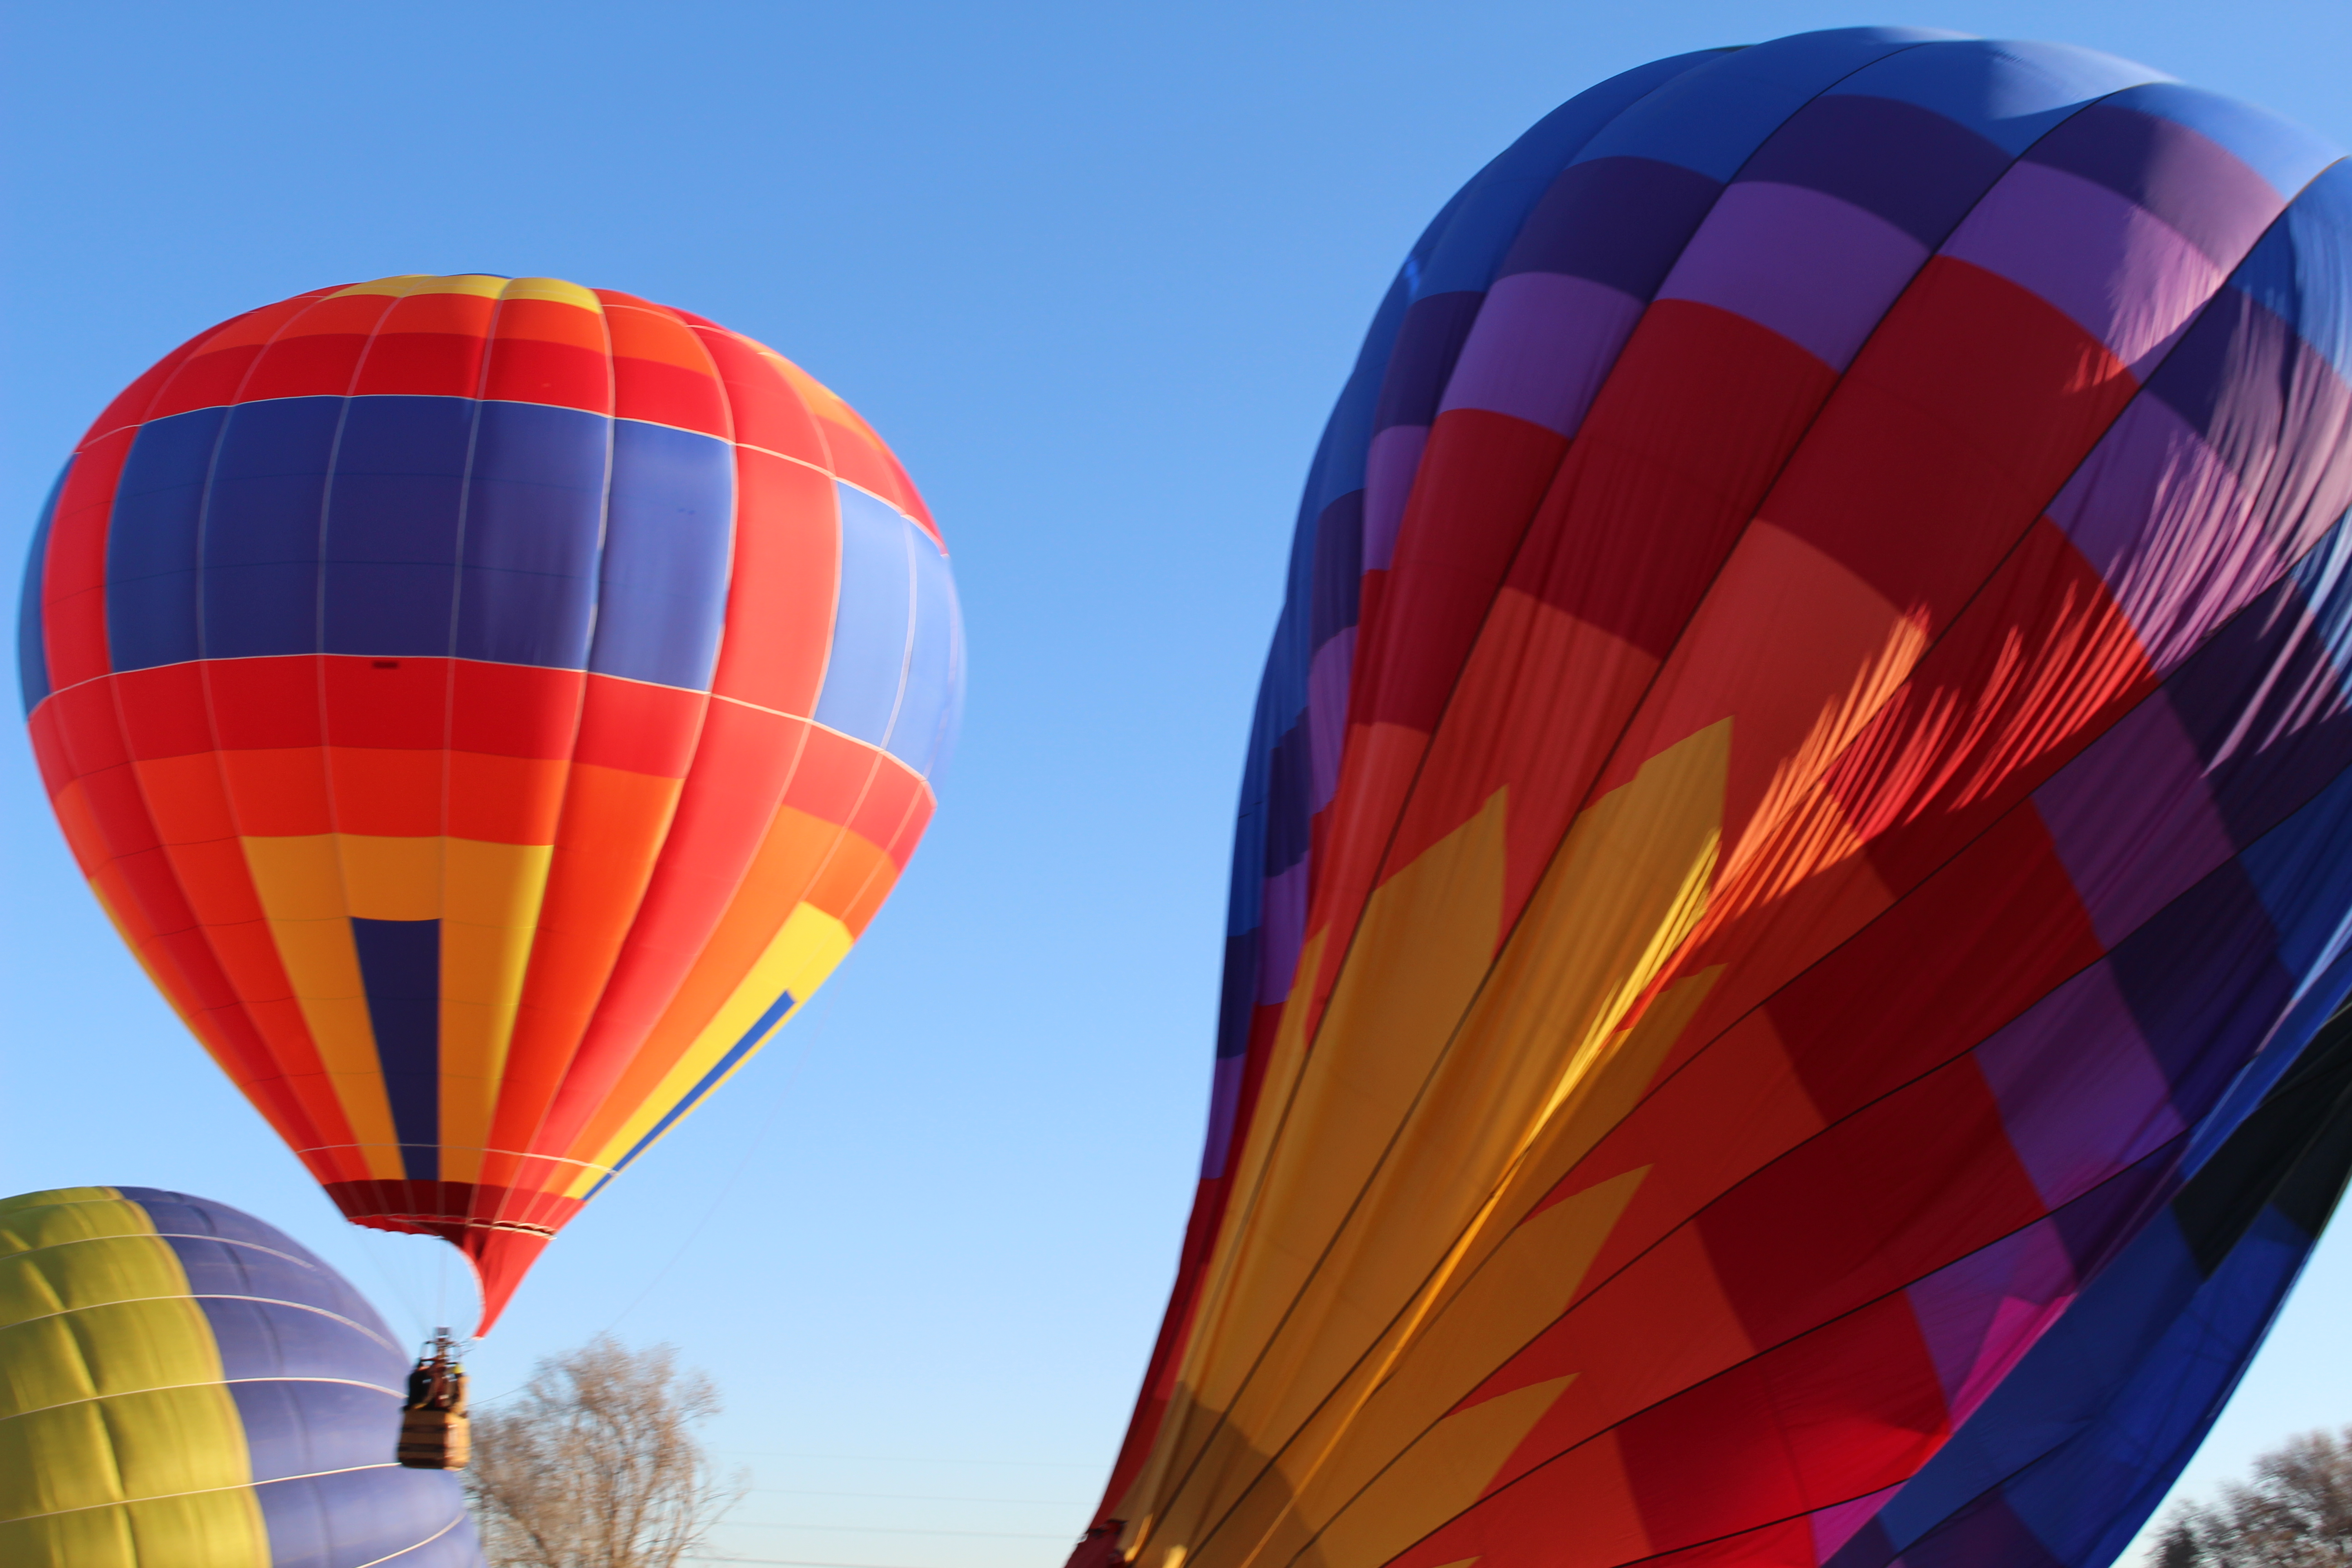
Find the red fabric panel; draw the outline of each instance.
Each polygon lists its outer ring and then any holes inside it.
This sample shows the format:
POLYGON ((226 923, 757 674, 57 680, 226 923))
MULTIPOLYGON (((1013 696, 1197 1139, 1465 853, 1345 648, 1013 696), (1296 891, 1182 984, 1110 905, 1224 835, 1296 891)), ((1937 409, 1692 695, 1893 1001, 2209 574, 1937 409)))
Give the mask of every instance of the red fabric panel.
POLYGON ((223 750, 310 748, 325 744, 325 731, 320 707, 320 656, 303 655, 282 658, 205 661, 201 666, 210 697, 215 743, 223 750))
POLYGON ((1998 1103, 1971 1058, 1962 1058, 1839 1122, 1764 1167, 1699 1214, 1696 1222, 1727 1299, 1758 1344, 1778 1344, 1888 1293, 1901 1291, 1940 1268, 2043 1216, 2047 1207, 2009 1144, 1998 1103))
POLYGON ((853 821, 878 763, 877 751, 866 743, 812 724, 803 754, 793 772, 783 802, 823 820, 845 826, 853 821))
POLYGON ((587 678, 583 671, 454 660, 449 743, 456 750, 518 758, 570 759, 578 735, 587 678))
POLYGON ((578 306, 535 300, 501 300, 486 359, 480 395, 489 399, 539 403, 610 415, 613 402, 612 377, 602 317, 578 306))
POLYGON ((327 743, 339 747, 393 748, 441 751, 447 742, 452 661, 446 659, 373 659, 347 656, 316 656, 327 743))
POLYGON ((1473 1560, 1483 1568, 1609 1568, 1645 1557, 1651 1546, 1614 1437, 1606 1436, 1552 1459, 1540 1469, 1488 1496, 1391 1561, 1391 1568, 1444 1568, 1473 1560))
POLYGON ((111 668, 105 597, 107 545, 112 507, 121 472, 137 435, 126 426, 80 449, 65 479, 52 519, 43 577, 43 634, 51 689, 54 693, 106 673, 111 668))
MULTIPOLYGON (((700 325, 695 330, 723 383, 736 441, 829 471, 829 456, 816 420, 784 377, 748 340, 716 325, 700 325)), ((683 320, 699 321, 685 312, 677 312, 683 320)))
MULTIPOLYGON (((250 340, 255 346, 279 322, 294 316, 312 300, 330 290, 318 290, 234 317, 190 338, 143 373, 112 400, 84 434, 82 446, 125 426, 134 426, 159 416, 153 413, 159 394, 181 376, 184 367, 193 374, 198 361, 208 358, 227 342, 250 340)), ((248 350, 226 384, 231 393, 253 351, 248 350)))
POLYGON ((397 299, 376 328, 352 388, 354 395, 385 395, 475 396, 479 385, 484 354, 497 304, 484 296, 460 293, 420 293, 397 299))
POLYGON ((184 664, 125 672, 110 678, 128 753, 141 761, 209 753, 215 747, 205 698, 205 683, 200 664, 184 664))
POLYGON ((733 897, 772 819, 801 750, 794 740, 812 727, 802 721, 732 703, 711 703, 693 764, 654 877, 552 1110, 542 1147, 567 1150, 626 1067, 631 1056, 673 997, 733 897))
POLYGON ((835 484, 824 473, 739 446, 736 532, 726 622, 712 686, 719 695, 802 717, 814 713, 832 642, 839 570, 840 532, 835 484))
POLYGON ((1824 1115, 1833 1121, 1972 1047, 2076 972, 2101 958, 2104 950, 2037 816, 2030 811, 2008 816, 1943 871, 1787 986, 1767 1006, 1801 1079, 1824 1115))
POLYGON ((590 673, 585 681, 574 760, 579 763, 669 778, 684 778, 694 756, 709 700, 705 694, 590 673))
POLYGON ((1880 1302, 1629 1419, 1617 1435, 1620 1450, 1654 1550, 1680 1548, 1778 1521, 1892 1485, 1916 1471, 1949 1434, 1934 1364, 1906 1304, 1900 1298, 1880 1302))
POLYGON ((1906 683, 1823 780, 1889 888, 1913 887, 2026 796, 2155 687, 2157 676, 2101 578, 2057 528, 2042 518, 1919 664, 1906 683))

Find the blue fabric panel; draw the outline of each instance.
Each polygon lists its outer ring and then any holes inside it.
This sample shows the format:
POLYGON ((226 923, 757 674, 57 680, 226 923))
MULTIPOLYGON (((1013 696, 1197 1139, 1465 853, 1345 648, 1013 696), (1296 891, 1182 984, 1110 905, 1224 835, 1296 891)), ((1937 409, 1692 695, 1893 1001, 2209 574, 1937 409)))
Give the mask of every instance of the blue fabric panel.
POLYGON ((2126 196, 2190 239, 2217 265, 2233 269, 2243 258, 2251 236, 2244 226, 2258 214, 2269 211, 2273 194, 2257 173, 2202 134, 2168 119, 2121 107, 2111 98, 2090 105, 2057 126, 2025 153, 2024 161, 2066 172, 2126 196))
POLYGON ((2219 630, 2166 684, 2166 697, 2206 766, 2208 788, 2234 843, 2251 844, 2294 814, 2352 763, 2352 717, 2324 643, 2310 634, 2294 584, 2277 583, 2219 630))
POLYGON ((1720 182, 1673 164, 1634 157, 1579 163, 1564 173, 1535 209, 1501 266, 1502 276, 1539 270, 1589 279, 1643 300, 1651 298, 1721 192, 1720 182))
POLYGON ((853 486, 837 483, 841 533, 840 584, 831 652, 814 718, 822 724, 879 747, 887 740, 907 667, 912 603, 910 525, 893 508, 853 486))
POLYGON ((1449 222, 1415 270, 1414 297, 1486 288, 1504 252, 1534 205, 1567 162, 1622 112, 1660 87, 1688 71, 1741 51, 1709 49, 1656 60, 1595 85, 1547 115, 1468 182, 1448 209, 1449 222))
POLYGON ((36 521, 20 594, 20 613, 17 631, 19 679, 26 711, 28 715, 50 692, 45 648, 43 598, 47 548, 59 493, 72 465, 70 458, 52 486, 36 521))
POLYGON ((406 1363, 375 1312, 345 1281, 314 1259, 242 1241, 171 1234, 168 1238, 196 1296, 240 1299, 268 1305, 272 1324, 286 1313, 282 1334, 277 1328, 251 1342, 256 1362, 230 1366, 232 1377, 288 1374, 296 1363, 283 1360, 289 1355, 307 1365, 323 1354, 345 1369, 375 1365, 389 1387, 397 1387, 406 1363))
POLYGON ((431 658, 449 656, 460 532, 465 524, 466 474, 478 404, 460 398, 384 396, 351 399, 337 449, 326 530, 322 619, 324 651, 334 654, 431 658))
POLYGON ((615 423, 599 415, 539 405, 492 401, 479 404, 467 486, 455 652, 461 658, 565 668, 586 668, 596 606, 598 556, 604 530, 605 497, 615 423))
POLYGON ((196 589, 197 543, 205 486, 227 412, 215 407, 150 422, 135 437, 118 482, 107 541, 107 620, 111 665, 118 671, 189 661, 200 657, 196 589))
POLYGON ((352 916, 351 923, 385 1089, 409 1179, 437 1180, 439 921, 380 921, 352 916))
POLYGON ((395 1456, 402 1393, 345 1381, 297 1377, 229 1382, 247 1436, 254 1480, 263 1481, 383 1464, 395 1456))
POLYGON ((2195 131, 2221 146, 2260 174, 2283 196, 2292 197, 2325 167, 2343 155, 2342 150, 2307 130, 2256 106, 2176 82, 2160 82, 2125 89, 2104 101, 2109 105, 2161 117, 2195 131))
POLYGON ((1930 109, 1984 135, 2014 157, 2084 103, 2126 89, 2168 79, 2131 61, 2067 45, 1961 38, 1929 48, 1912 49, 1859 71, 1829 90, 1892 98, 1930 109))
MULTIPOLYGON (((484 1561, 473 1527, 465 1511, 460 1481, 456 1473, 402 1469, 387 1462, 380 1468, 266 1483, 255 1489, 268 1532, 273 1568, 481 1568, 484 1561)), ((396 1439, 396 1419, 386 1430, 383 1452, 388 1454, 396 1439)))
POLYGON ((1486 296, 1473 291, 1427 295, 1415 300, 1405 313, 1372 416, 1374 431, 1398 425, 1428 425, 1433 420, 1441 394, 1486 296))
POLYGON ((320 542, 327 492, 345 399, 307 396, 241 405, 228 409, 205 491, 201 521, 200 637, 204 658, 240 658, 315 651, 319 647, 320 542))
POLYGON ((1321 438, 1308 475, 1298 525, 1301 531, 1337 500, 1363 489, 1370 442, 1373 432, 1371 419, 1389 358, 1411 299, 1408 280, 1400 274, 1384 296, 1321 438))
POLYGON ((2340 952, 2345 931, 2336 913, 2342 904, 2342 889, 2352 883, 2352 770, 2340 773, 2309 803, 2265 837, 2242 853, 2240 861, 2279 933, 2279 957, 2299 983, 2340 952))
POLYGON ((1866 26, 1818 31, 1785 37, 1725 56, 1676 77, 1619 116, 1588 142, 1578 161, 1628 155, 1668 163, 1700 173, 1719 184, 1729 180, 1761 142, 1807 100, 1864 67, 1905 51, 1937 53, 1916 48, 1919 44, 1966 37, 1941 30, 1866 26))
POLYGON ((624 420, 613 424, 612 479, 590 668, 599 673, 677 688, 708 690, 724 624, 733 533, 734 473, 732 447, 717 438, 667 426, 624 420))
POLYGON ((199 1292, 229 1378, 275 1379, 317 1377, 372 1384, 391 1394, 402 1390, 407 1363, 397 1351, 349 1320, 320 1309, 280 1300, 256 1300, 229 1293, 199 1292))
POLYGON ((1805 187, 1835 196, 1888 221, 1935 249, 2012 162, 2008 153, 1969 129, 1927 109, 1888 99, 1854 95, 1824 95, 1799 110, 1739 171, 1739 182, 1766 181, 1805 187))
POLYGON ((2185 1124, 2192 1124, 2210 1109, 2258 1046, 2267 1021, 2284 1013, 2294 984, 2278 961, 2276 935, 2245 872, 2235 861, 2224 864, 2118 943, 2108 959, 2116 983, 2170 1087, 2171 1102, 2185 1124))
POLYGON ((887 750, 927 778, 932 777, 943 763, 962 696, 963 654, 960 612, 948 560, 926 532, 908 522, 908 552, 912 565, 913 611, 904 689, 890 727, 887 750))

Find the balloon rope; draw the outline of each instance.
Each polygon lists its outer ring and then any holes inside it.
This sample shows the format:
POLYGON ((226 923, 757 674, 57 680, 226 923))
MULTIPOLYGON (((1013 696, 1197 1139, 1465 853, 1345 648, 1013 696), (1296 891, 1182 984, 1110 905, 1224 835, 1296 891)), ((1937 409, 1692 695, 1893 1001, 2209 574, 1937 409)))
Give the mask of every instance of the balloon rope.
POLYGON ((730 1175, 714 1195, 709 1206, 670 1257, 648 1279, 642 1291, 607 1323, 602 1332, 608 1333, 646 1300, 668 1272, 685 1257, 732 1192, 779 1120, 792 1090, 811 1057, 816 1042, 831 1019, 835 994, 826 996, 824 1009, 807 1031, 768 1112, 730 1175))

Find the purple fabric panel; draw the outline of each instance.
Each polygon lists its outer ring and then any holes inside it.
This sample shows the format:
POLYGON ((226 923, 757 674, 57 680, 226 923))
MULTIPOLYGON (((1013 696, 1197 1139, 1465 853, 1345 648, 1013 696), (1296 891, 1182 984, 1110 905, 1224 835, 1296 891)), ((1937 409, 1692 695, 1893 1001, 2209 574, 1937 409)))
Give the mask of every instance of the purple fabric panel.
POLYGON ((1371 440, 1367 458, 1362 551, 1364 571, 1383 570, 1390 566, 1407 500, 1429 433, 1426 425, 1405 425, 1381 429, 1371 440))
POLYGON ((1841 372, 1927 257, 1927 247, 1903 229, 1838 198, 1787 184, 1743 181, 1729 187, 1700 227, 1659 289, 1658 299, 1686 299, 1721 308, 1772 329, 1841 372))
POLYGON ((1433 419, 1444 385, 1485 295, 1479 292, 1455 291, 1417 299, 1408 308, 1382 379, 1372 421, 1375 431, 1400 425, 1427 426, 1433 419))
POLYGON ((2044 1220, 2030 1226, 1951 1264, 1910 1287, 1906 1293, 1934 1362, 1956 1422, 1974 1408, 2071 1301, 2077 1286, 2075 1271, 2053 1224, 2044 1220))
POLYGON ((1265 881, 1260 939, 1257 1002, 1261 1005, 1280 1005, 1289 994, 1303 942, 1308 889, 1307 863, 1303 860, 1265 881))
POLYGON ((1801 186, 1841 198, 1901 228, 1931 250, 1942 243, 1952 228, 2010 165, 2011 157, 1993 143, 1932 110, 1884 98, 1832 94, 1813 100, 1788 121, 1741 170, 1736 184, 1760 181, 1801 186))
POLYGON ((2159 398, 2143 396, 2133 399, 2051 505, 2048 514, 2103 579, 2159 676, 2176 668, 2228 618, 2268 587, 2286 564, 2274 549, 2250 497, 2211 447, 2171 406, 2159 398))
POLYGON ((2282 582, 2222 627, 2167 684, 2167 694, 2203 765, 2217 813, 2235 842, 2248 844, 2274 828, 2352 764, 2352 709, 2326 638, 2309 615, 2297 583, 2282 582))
POLYGON ((1313 810, 1320 811, 1336 791, 1346 730, 1347 706, 1357 628, 1349 626, 1315 650, 1309 668, 1306 721, 1308 731, 1313 810))
POLYGON ((1502 279, 1491 289, 1465 343, 1443 401, 1442 409, 1477 408, 1519 418, 1572 437, 1644 308, 1643 301, 1606 285, 1580 278, 1545 272, 1523 272, 1502 279))
POLYGON ((1214 1063, 1207 1133, 1204 1143, 1201 1174, 1202 1180, 1213 1179, 1223 1174, 1248 1058, 1245 1053, 1239 1052, 1216 1058, 1214 1063))
POLYGON ((2146 1157, 2186 1130, 2169 1102, 2169 1085, 2142 1039, 2113 975, 2103 963, 2078 974, 1979 1047, 1974 1057, 2000 1103, 2008 1139, 2050 1208, 2069 1203, 2146 1157))
POLYGON ((2169 702, 2159 693, 2134 709, 2033 794, 2033 802, 2102 942, 2111 947, 2235 852, 2233 842, 2209 795, 2198 751, 2169 702))
POLYGON ((1609 157, 1573 165, 1562 173, 1537 205, 1496 271, 1497 280, 1520 272, 1543 271, 1584 278, 1646 301, 1723 188, 1715 180, 1681 166, 1643 158, 1609 157))
POLYGON ((2225 272, 2173 228, 2128 199, 2086 179, 2040 164, 2019 163, 1958 226, 1945 253, 1980 266, 2025 288, 2072 318, 2125 363, 2136 362, 2192 316, 2221 283, 2225 272))
POLYGON ((2147 390, 2179 412, 2256 497, 2256 513, 2285 559, 2298 556, 2352 504, 2352 392, 2333 365, 2289 324, 2236 288, 2224 288, 2183 335, 2179 345, 2148 379, 2147 390))
POLYGON ((2060 169, 2105 186, 2155 215, 2187 237, 2222 269, 2233 268, 2284 205, 2283 198, 2262 175, 2204 135, 2176 121, 2104 102, 2092 105, 2060 124, 2024 155, 2026 162, 2060 169))
POLYGON ((2278 933, 2242 865, 2233 858, 2159 910, 2113 950, 2107 962, 2153 1055, 2171 1084, 2173 1103, 2185 1121, 2192 1123, 2210 1110, 2292 1003, 2295 981, 2280 960, 2278 933))

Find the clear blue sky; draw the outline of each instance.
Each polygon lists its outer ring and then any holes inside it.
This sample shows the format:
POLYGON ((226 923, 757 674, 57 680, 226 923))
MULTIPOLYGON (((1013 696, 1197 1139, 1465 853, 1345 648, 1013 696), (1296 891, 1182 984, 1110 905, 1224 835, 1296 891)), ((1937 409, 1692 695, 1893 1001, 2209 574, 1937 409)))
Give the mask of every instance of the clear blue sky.
MULTIPOLYGON (((2081 0, 2069 4, 1613 3, 788 4, 12 2, 4 6, 7 307, 0 315, 0 544, 13 574, 40 495, 83 425, 129 377, 205 323, 310 286, 400 272, 550 273, 692 308, 773 344, 853 401, 900 453, 943 523, 967 609, 972 675, 964 741, 930 837, 866 942, 803 1019, 559 1240, 475 1363, 488 1394, 599 1329, 677 1343, 730 1400, 716 1438, 757 1485, 721 1542, 743 1558, 910 1568, 1055 1568, 1108 1464, 1157 1319, 1190 1191, 1205 1092, 1232 798, 1295 502, 1315 436, 1390 270, 1447 194, 1537 116, 1594 80, 1656 56, 1821 26, 1889 21, 2079 42, 2266 104, 2352 145, 2352 8, 2339 0, 2081 0)), ((21 741, 0 742, 0 955, 8 1002, 0 1105, 0 1193, 90 1182, 173 1186, 247 1206, 342 1267, 404 1332, 466 1313, 439 1246, 349 1228, 194 1046, 118 946, 59 844, 21 741)), ((2352 1354, 2329 1326, 2352 1310, 2352 1240, 2330 1242, 2197 1472, 2227 1474, 2286 1432, 2352 1418, 2352 1354)))

